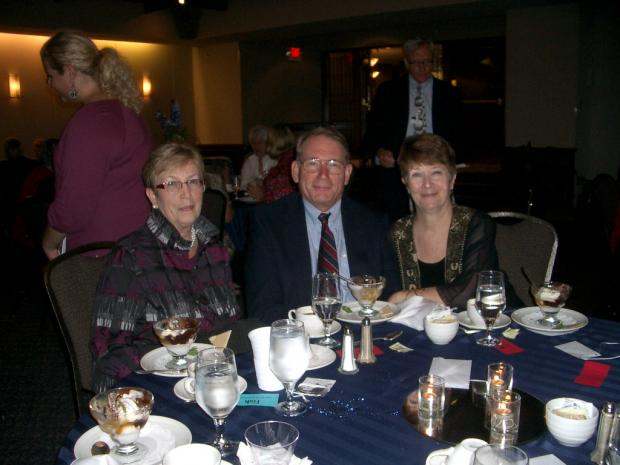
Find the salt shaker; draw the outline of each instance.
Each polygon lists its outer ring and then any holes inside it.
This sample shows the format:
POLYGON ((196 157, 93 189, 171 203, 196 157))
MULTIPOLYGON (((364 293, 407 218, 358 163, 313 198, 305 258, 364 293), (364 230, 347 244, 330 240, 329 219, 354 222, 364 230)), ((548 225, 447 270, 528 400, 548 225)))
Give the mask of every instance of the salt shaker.
POLYGON ((603 465, 609 444, 611 430, 615 411, 615 407, 614 402, 606 401, 600 411, 596 445, 590 456, 592 462, 603 465))
POLYGON ((376 362, 376 358, 373 352, 373 344, 372 329, 369 317, 364 317, 361 324, 361 341, 360 352, 357 361, 364 364, 371 364, 376 362))
POLYGON ((354 355, 354 349, 353 336, 350 328, 346 326, 343 331, 342 350, 342 354, 341 363, 338 371, 343 374, 348 375, 352 375, 358 372, 360 370, 357 367, 354 355))

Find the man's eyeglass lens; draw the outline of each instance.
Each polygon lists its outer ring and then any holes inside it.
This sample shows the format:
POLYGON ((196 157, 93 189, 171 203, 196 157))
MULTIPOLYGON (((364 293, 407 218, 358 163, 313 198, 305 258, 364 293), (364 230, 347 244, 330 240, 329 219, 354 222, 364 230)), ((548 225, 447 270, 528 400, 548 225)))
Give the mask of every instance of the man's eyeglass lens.
POLYGON ((344 164, 337 160, 322 160, 314 158, 300 162, 302 165, 302 167, 306 172, 313 173, 319 172, 321 165, 325 164, 325 165, 329 174, 341 174, 344 168, 344 164))

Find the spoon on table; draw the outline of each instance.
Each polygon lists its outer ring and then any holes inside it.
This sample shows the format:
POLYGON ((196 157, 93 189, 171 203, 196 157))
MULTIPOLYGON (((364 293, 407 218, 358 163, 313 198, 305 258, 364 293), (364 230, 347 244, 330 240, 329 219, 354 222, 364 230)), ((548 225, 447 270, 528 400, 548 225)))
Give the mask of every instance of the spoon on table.
MULTIPOLYGON (((383 336, 373 337, 373 341, 392 341, 396 339, 402 335, 403 331, 401 330, 397 330, 392 332, 387 333, 383 336)), ((359 345, 361 341, 355 341, 354 345, 359 345)))

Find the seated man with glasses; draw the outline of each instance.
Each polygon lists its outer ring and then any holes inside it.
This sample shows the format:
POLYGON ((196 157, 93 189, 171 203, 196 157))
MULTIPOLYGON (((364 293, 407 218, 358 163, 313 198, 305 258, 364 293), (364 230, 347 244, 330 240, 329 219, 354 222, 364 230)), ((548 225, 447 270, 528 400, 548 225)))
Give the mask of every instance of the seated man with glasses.
POLYGON ((393 221, 409 214, 409 203, 407 194, 402 183, 396 161, 401 146, 406 137, 427 133, 437 134, 445 138, 460 155, 459 146, 462 121, 461 101, 457 90, 448 83, 433 77, 434 43, 423 39, 409 40, 403 44, 404 63, 408 73, 400 78, 383 83, 378 87, 368 119, 368 124, 363 143, 363 151, 366 156, 375 158, 381 167, 373 178, 382 196, 381 209, 386 211, 393 221))
MULTIPOLYGON (((333 272, 345 277, 364 274, 379 275, 386 277, 384 296, 399 286, 394 256, 388 241, 388 222, 386 217, 373 212, 343 195, 352 172, 346 140, 336 129, 319 127, 300 137, 297 144, 297 154, 291 168, 292 179, 298 184, 299 190, 271 204, 257 207, 251 220, 246 268, 246 300, 249 315, 269 324, 277 319, 287 318, 287 310, 311 304, 312 276, 318 272, 333 272)), ((343 301, 354 300, 345 285, 343 289, 343 301)))

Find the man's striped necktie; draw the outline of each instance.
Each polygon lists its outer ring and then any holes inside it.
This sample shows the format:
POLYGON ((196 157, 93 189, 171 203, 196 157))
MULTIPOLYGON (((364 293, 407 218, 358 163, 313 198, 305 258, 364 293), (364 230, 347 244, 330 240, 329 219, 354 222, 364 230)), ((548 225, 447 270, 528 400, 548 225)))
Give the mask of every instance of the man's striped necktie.
POLYGON ((338 262, 338 258, 334 236, 329 227, 328 222, 330 213, 321 213, 318 218, 322 225, 318 257, 317 272, 339 273, 338 262))

